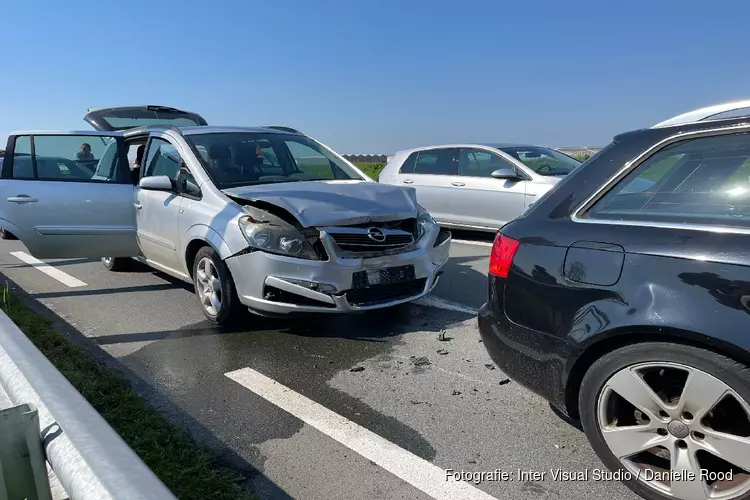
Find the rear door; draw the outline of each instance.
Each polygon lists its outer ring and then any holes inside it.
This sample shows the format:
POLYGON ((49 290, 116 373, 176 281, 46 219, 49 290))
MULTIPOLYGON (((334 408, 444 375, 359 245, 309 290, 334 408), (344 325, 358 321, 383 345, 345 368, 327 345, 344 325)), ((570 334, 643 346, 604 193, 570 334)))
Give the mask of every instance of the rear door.
POLYGON ((457 223, 460 217, 458 213, 458 203, 455 197, 460 195, 452 184, 457 172, 457 166, 458 148, 440 148, 420 151, 411 154, 403 163, 398 173, 398 185, 415 187, 418 203, 426 209, 436 221, 443 223, 457 223))
POLYGON ((97 130, 104 131, 114 131, 149 126, 179 127, 188 126, 206 126, 207 122, 199 114, 164 106, 146 105, 144 106, 128 106, 92 109, 85 115, 84 120, 97 130))
POLYGON ((127 154, 123 134, 119 132, 49 132, 18 133, 10 136, 0 174, 0 225, 18 237, 36 258, 64 258, 109 256, 126 257, 138 255, 135 227, 134 188, 128 166, 127 154))

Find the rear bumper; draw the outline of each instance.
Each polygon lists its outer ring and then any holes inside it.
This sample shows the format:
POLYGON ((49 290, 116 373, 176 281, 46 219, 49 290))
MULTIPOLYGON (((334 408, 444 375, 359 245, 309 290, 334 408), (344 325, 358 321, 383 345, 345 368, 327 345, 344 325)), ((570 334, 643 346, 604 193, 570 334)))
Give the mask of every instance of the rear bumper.
POLYGON ((513 324, 504 314, 494 314, 486 303, 478 311, 478 325, 483 344, 494 362, 507 375, 516 382, 542 397, 564 413, 568 413, 565 402, 565 391, 563 382, 564 368, 570 354, 568 343, 545 334, 513 324))

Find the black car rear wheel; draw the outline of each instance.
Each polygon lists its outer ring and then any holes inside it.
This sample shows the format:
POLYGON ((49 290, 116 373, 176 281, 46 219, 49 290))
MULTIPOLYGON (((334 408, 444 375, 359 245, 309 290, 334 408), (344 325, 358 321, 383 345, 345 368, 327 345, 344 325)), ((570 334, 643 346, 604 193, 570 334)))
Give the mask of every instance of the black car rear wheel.
POLYGON ((643 343, 623 347, 604 356, 593 364, 583 379, 579 399, 580 415, 586 434, 594 449, 608 468, 621 474, 624 483, 638 494, 650 500, 750 499, 750 368, 731 359, 708 350, 671 343, 643 343))

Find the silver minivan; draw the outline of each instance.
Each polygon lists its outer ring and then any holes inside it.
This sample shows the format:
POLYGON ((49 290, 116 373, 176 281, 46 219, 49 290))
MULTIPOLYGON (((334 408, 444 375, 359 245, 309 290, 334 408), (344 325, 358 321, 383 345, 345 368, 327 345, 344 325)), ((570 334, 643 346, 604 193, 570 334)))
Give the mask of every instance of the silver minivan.
POLYGON ((539 146, 516 144, 453 144, 418 148, 401 151, 395 154, 377 177, 380 183, 398 186, 410 186, 416 189, 418 202, 433 216, 438 223, 449 228, 485 231, 495 231, 522 213, 561 179, 580 165, 579 161, 553 149, 539 146))
POLYGON ((0 225, 20 239, 32 255, 41 258, 101 257, 104 266, 113 271, 127 267, 134 259, 193 284, 204 314, 219 325, 233 321, 245 307, 258 314, 273 315, 305 312, 342 313, 387 307, 416 299, 432 291, 449 256, 451 233, 441 228, 417 202, 414 189, 376 183, 328 147, 295 130, 284 127, 211 127, 197 114, 160 106, 134 106, 92 110, 84 117, 97 131, 65 132, 17 132, 10 135, 0 175, 0 225))

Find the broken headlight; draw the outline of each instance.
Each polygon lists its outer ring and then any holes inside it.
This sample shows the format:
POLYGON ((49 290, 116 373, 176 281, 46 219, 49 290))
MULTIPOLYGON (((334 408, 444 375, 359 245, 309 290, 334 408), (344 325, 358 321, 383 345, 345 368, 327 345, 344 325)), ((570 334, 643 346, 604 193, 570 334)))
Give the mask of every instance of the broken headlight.
POLYGON ((249 207, 245 207, 245 211, 251 214, 239 218, 239 226, 245 238, 253 248, 271 253, 311 260, 318 260, 318 256, 308 242, 295 227, 283 220, 271 214, 249 207))
POLYGON ((427 211, 422 207, 418 204, 417 217, 417 232, 418 230, 417 238, 418 240, 432 228, 437 226, 437 224, 427 211))

